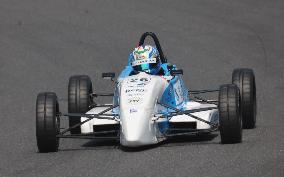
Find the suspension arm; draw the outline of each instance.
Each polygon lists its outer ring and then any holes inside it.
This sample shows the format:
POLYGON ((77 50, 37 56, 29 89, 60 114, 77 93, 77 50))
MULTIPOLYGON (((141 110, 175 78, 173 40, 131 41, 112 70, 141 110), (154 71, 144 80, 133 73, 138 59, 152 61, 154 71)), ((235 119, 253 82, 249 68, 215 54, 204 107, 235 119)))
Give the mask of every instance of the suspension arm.
MULTIPOLYGON (((59 133, 59 135, 61 135, 65 134, 65 133, 70 131, 72 129, 82 125, 83 124, 95 118, 100 118, 100 116, 101 116, 105 113, 119 106, 117 105, 113 105, 115 106, 112 106, 104 110, 97 114, 90 114, 88 118, 87 116, 87 119, 79 123, 74 125, 74 126, 68 128, 59 133)), ((78 114, 80 118, 80 116, 83 114, 78 114)), ((67 114, 65 115, 69 115, 71 114, 67 114)), ((88 114, 84 114, 87 115, 88 117, 88 114)))
POLYGON ((171 117, 179 115, 184 115, 184 114, 189 116, 197 120, 205 123, 210 125, 214 127, 218 125, 205 120, 199 117, 192 114, 193 113, 205 111, 210 110, 219 109, 216 107, 209 107, 196 109, 188 110, 184 111, 173 107, 163 103, 157 103, 165 107, 176 111, 177 112, 171 112, 170 115, 162 116, 165 117, 171 117))

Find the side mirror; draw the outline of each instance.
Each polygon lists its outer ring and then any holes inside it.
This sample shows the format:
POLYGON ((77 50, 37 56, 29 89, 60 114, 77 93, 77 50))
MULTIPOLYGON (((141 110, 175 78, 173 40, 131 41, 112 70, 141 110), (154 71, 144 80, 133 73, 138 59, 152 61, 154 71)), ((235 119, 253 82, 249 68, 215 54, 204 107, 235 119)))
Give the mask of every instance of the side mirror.
POLYGON ((177 70, 171 70, 170 72, 172 76, 181 75, 183 75, 183 70, 181 69, 177 70))
POLYGON ((115 79, 115 73, 111 72, 107 72, 109 73, 102 73, 102 78, 107 79, 113 80, 114 77, 115 79))

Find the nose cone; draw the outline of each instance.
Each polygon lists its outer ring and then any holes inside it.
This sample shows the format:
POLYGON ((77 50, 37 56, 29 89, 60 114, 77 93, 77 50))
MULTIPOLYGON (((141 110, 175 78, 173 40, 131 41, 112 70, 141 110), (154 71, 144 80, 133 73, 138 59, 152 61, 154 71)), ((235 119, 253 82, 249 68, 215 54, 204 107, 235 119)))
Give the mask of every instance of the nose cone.
POLYGON ((126 114, 122 117, 123 121, 121 121, 121 132, 120 141, 121 145, 130 147, 134 147, 146 145, 153 144, 157 143, 157 140, 153 121, 151 119, 150 115, 144 114, 147 112, 145 111, 144 110, 142 115, 138 113, 126 114))
POLYGON ((134 147, 152 144, 156 144, 158 142, 156 137, 157 131, 153 121, 152 120, 156 103, 161 97, 167 85, 167 81, 162 78, 158 76, 153 76, 142 72, 136 75, 130 76, 124 79, 120 84, 120 94, 119 98, 120 110, 120 122, 121 126, 120 143, 124 146, 134 147))

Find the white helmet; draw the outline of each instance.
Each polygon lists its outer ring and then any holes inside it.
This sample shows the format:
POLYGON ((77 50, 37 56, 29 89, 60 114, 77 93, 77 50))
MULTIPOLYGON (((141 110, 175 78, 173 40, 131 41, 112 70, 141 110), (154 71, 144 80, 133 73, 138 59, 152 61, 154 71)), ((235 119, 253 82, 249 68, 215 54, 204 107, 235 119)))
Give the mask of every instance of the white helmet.
POLYGON ((134 70, 137 71, 142 72, 146 72, 150 74, 156 74, 160 71, 161 67, 161 63, 158 51, 156 48, 149 45, 145 45, 147 46, 140 46, 136 47, 132 53, 130 54, 131 60, 131 64, 134 70))

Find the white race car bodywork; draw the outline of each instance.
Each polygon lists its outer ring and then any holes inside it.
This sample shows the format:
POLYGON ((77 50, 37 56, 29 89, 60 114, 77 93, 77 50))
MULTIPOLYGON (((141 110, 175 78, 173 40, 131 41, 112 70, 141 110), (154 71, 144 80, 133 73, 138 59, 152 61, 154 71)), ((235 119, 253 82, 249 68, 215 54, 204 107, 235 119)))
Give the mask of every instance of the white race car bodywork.
MULTIPOLYGON (((111 114, 115 112, 120 116, 113 120, 95 118, 81 125, 81 133, 94 133, 93 127, 97 125, 114 124, 120 124, 120 143, 124 146, 133 147, 154 144, 166 139, 164 132, 158 124, 169 124, 175 122, 196 122, 196 129, 209 129, 210 125, 195 119, 187 115, 179 115, 168 118, 160 118, 159 116, 161 111, 165 110, 165 108, 158 104, 162 99, 163 94, 169 85, 169 82, 174 76, 159 76, 149 75, 145 73, 139 73, 139 74, 127 77, 118 82, 118 95, 119 109, 107 112, 106 114, 111 114)), ((218 113, 217 109, 216 109, 193 113, 192 114, 212 123, 218 123, 218 113)), ((217 106, 212 104, 203 104, 192 101, 186 101, 182 106, 182 110, 189 110, 217 106)), ((173 86, 177 92, 175 92, 176 96, 176 102, 182 102, 182 95, 179 91, 180 83, 176 81, 176 85, 173 86)), ((95 107, 85 114, 97 114, 109 107, 95 107)), ((88 118, 82 117, 81 122, 88 118)))

